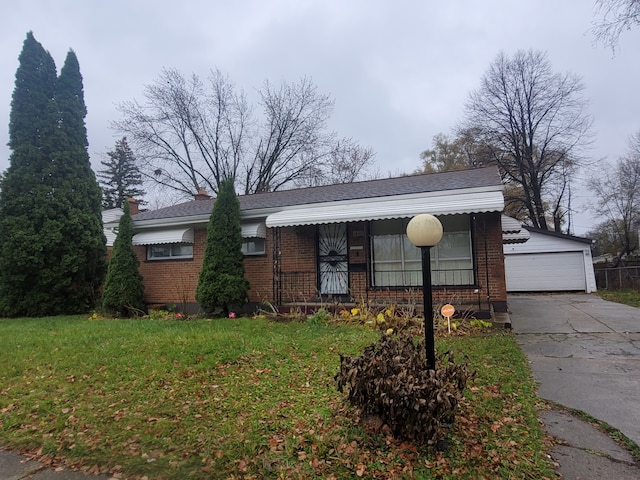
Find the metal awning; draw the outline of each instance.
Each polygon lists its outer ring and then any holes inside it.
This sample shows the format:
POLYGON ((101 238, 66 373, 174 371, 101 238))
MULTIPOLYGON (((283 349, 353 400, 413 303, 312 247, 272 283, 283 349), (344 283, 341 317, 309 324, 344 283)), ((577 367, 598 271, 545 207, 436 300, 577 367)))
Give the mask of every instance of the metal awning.
POLYGON ((503 244, 511 244, 524 243, 528 241, 530 237, 529 231, 523 228, 520 232, 514 233, 503 233, 502 237, 503 239, 503 244))
POLYGON ((502 191, 485 191, 467 193, 441 192, 436 196, 384 197, 359 201, 308 205, 304 207, 288 209, 269 215, 266 220, 266 227, 277 227, 363 221, 412 217, 418 214, 427 213, 438 215, 466 214, 499 211, 504 210, 504 200, 502 191))
POLYGON ((242 237, 245 238, 266 238, 266 226, 264 222, 256 222, 254 223, 241 223, 242 237))
POLYGON ((502 231, 504 233, 515 233, 520 232, 523 228, 521 222, 514 218, 506 215, 501 215, 502 231))
POLYGON ((194 232, 193 228, 181 228, 179 229, 168 229, 144 232, 138 233, 134 235, 132 241, 133 245, 151 245, 160 244, 183 243, 188 243, 190 244, 194 242, 194 232))
POLYGON ((501 216, 502 228, 502 232, 503 244, 508 244, 525 243, 530 237, 529 231, 523 227, 520 221, 514 218, 504 215, 501 216))

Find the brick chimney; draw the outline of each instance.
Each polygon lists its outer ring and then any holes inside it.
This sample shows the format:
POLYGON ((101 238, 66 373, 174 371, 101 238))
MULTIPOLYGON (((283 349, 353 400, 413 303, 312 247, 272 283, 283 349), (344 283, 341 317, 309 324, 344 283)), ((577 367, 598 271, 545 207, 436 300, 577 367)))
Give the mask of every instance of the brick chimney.
POLYGON ((194 196, 194 200, 198 201, 207 200, 211 198, 211 196, 207 194, 206 190, 198 186, 197 191, 197 192, 194 196))
POLYGON ((135 215, 139 213, 139 205, 137 200, 133 198, 130 197, 126 199, 129 204, 130 210, 130 215, 135 215))

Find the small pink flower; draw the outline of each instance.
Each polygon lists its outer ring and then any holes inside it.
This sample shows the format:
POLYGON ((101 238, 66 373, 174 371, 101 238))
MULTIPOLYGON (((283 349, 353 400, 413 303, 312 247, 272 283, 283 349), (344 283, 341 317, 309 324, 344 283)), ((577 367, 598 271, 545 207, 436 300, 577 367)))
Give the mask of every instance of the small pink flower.
POLYGON ((236 313, 234 312, 229 312, 229 318, 236 318, 236 313))
POLYGON ((176 313, 175 316, 177 318, 183 318, 184 316, 184 314, 180 313, 176 313))

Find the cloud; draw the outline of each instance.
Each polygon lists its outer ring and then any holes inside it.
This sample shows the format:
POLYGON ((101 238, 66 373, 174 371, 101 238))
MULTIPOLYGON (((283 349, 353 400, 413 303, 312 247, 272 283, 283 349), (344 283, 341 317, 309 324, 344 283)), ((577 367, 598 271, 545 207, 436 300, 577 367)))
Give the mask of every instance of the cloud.
MULTIPOLYGON (((530 48, 547 51, 554 71, 570 71, 583 77, 597 135, 592 156, 615 158, 624 152, 628 136, 640 129, 638 121, 640 72, 635 46, 640 43, 640 29, 623 33, 616 57, 603 46, 595 46, 589 30, 595 14, 590 1, 523 0, 518 2, 458 0, 436 2, 369 0, 327 0, 322 2, 294 0, 245 0, 234 2, 195 0, 184 2, 155 0, 92 2, 82 0, 24 1, 2 3, 0 13, 4 21, 0 39, 4 48, 0 57, 0 116, 7 126, 17 60, 27 31, 33 30, 35 37, 51 52, 59 68, 69 47, 76 51, 84 79, 90 153, 95 167, 117 139, 108 125, 118 118, 116 103, 140 97, 144 85, 153 82, 164 66, 206 77, 211 68, 219 68, 252 97, 265 79, 295 81, 304 76, 312 78, 321 91, 331 94, 336 103, 331 128, 375 149, 381 172, 399 173, 412 171, 420 165, 419 152, 430 147, 433 135, 447 133, 462 118, 465 101, 497 54, 530 48)), ((0 171, 8 166, 8 130, 0 128, 0 171)))

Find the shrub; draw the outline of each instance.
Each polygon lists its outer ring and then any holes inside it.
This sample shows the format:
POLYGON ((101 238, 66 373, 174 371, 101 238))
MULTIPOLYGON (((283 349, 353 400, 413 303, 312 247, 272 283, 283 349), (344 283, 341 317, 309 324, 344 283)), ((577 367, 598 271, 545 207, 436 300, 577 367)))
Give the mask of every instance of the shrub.
POLYGON ((383 424, 387 425, 396 438, 422 443, 431 443, 437 441, 443 425, 453 423, 456 409, 470 375, 466 364, 456 364, 451 353, 437 355, 436 370, 426 370, 424 338, 416 344, 412 337, 383 335, 379 341, 366 347, 362 355, 355 358, 340 355, 340 369, 335 378, 339 392, 347 389, 349 403, 360 409, 363 416, 377 416, 383 424))
POLYGON ((320 308, 312 315, 306 320, 309 325, 326 325, 330 321, 332 317, 330 313, 324 308, 320 308))
POLYGON ((222 312, 222 316, 228 316, 231 306, 243 306, 246 300, 249 284, 244 275, 242 244, 242 237, 240 223, 240 207, 234 188, 233 179, 227 179, 220 183, 217 199, 214 204, 208 225, 205 254, 199 276, 196 292, 196 299, 204 310, 209 313, 216 314, 222 312))
POLYGON ((117 237, 114 243, 113 250, 105 281, 102 300, 102 307, 108 313, 115 316, 128 317, 137 316, 144 312, 144 291, 143 278, 139 271, 139 262, 132 245, 133 229, 129 202, 125 201, 123 208, 123 214, 120 218, 117 237))

